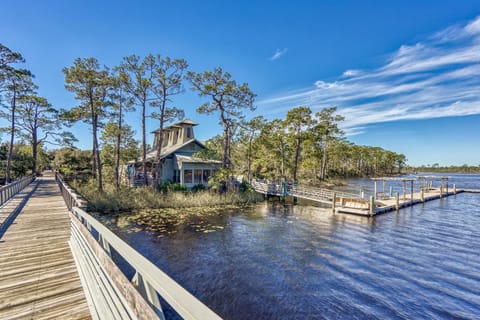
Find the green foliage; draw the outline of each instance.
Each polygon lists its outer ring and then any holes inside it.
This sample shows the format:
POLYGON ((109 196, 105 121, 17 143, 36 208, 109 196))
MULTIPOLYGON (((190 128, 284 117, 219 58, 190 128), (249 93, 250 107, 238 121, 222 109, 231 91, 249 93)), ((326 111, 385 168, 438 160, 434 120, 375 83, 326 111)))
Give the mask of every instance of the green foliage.
POLYGON ((206 141, 205 142, 206 149, 203 149, 194 154, 193 157, 202 159, 206 160, 210 159, 217 160, 221 160, 222 150, 222 143, 223 138, 221 135, 217 135, 206 141))
POLYGON ((113 85, 108 67, 101 67, 97 59, 92 57, 88 58, 76 58, 72 67, 62 69, 65 76, 65 88, 75 94, 75 98, 79 101, 79 105, 65 112, 62 117, 65 121, 74 122, 81 121, 90 124, 93 137, 92 164, 92 173, 97 179, 97 190, 102 193, 103 187, 102 165, 98 140, 98 130, 101 126, 104 118, 107 112, 109 92, 113 85))
POLYGON ((192 192, 197 192, 206 190, 206 186, 202 184, 198 184, 194 185, 191 189, 192 192))
POLYGON ((216 68, 212 71, 206 71, 202 73, 188 72, 187 79, 191 82, 193 89, 197 91, 200 97, 208 96, 212 100, 203 104, 196 111, 202 114, 209 114, 218 113, 219 117, 219 122, 223 128, 223 139, 222 162, 223 168, 231 168, 231 145, 235 131, 240 122, 244 117, 241 110, 245 109, 251 111, 255 110, 254 103, 255 95, 250 89, 246 83, 238 85, 236 81, 231 79, 231 75, 227 72, 224 73, 221 68, 216 68))
MULTIPOLYGON (((28 174, 31 170, 32 160, 32 156, 31 149, 28 145, 16 143, 12 150, 12 157, 11 178, 12 180, 20 178, 28 174)), ((9 146, 6 142, 0 145, 0 175, 5 176, 5 169, 9 151, 9 146)))
POLYGON ((138 142, 134 138, 135 133, 129 125, 125 125, 121 128, 119 128, 118 124, 113 122, 108 122, 104 127, 101 136, 102 153, 101 151, 102 160, 105 166, 115 166, 117 137, 120 135, 120 163, 124 163, 138 158, 139 154, 138 142))
POLYGON ((418 172, 435 173, 454 173, 475 174, 480 174, 480 166, 474 166, 466 164, 459 166, 454 165, 448 166, 441 166, 437 163, 430 165, 424 165, 416 167, 410 168, 413 170, 418 172))
POLYGON ((159 191, 163 193, 176 192, 183 192, 187 191, 187 187, 178 183, 174 183, 166 181, 164 181, 159 185, 158 190, 159 191))
POLYGON ((270 121, 257 121, 255 129, 249 129, 247 125, 241 129, 238 138, 234 140, 232 161, 234 165, 229 175, 237 174, 264 179, 297 179, 304 183, 318 184, 325 179, 365 176, 386 175, 399 174, 405 166, 406 160, 404 155, 376 147, 358 146, 345 140, 339 126, 344 117, 337 114, 336 108, 326 108, 312 116, 309 107, 298 107, 290 110, 287 114, 285 119, 274 119, 270 121))
POLYGON ((91 173, 91 151, 84 151, 68 147, 54 150, 54 156, 53 163, 54 167, 64 172, 68 172, 74 174, 91 173))

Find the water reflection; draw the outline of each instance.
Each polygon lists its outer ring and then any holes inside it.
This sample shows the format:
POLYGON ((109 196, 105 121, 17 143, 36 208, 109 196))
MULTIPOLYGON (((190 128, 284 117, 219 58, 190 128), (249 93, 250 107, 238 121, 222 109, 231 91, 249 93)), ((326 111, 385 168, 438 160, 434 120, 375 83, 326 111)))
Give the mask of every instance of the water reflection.
POLYGON ((278 203, 263 203, 252 209, 209 217, 209 223, 224 227, 211 233, 200 233, 186 226, 178 226, 176 233, 159 238, 157 233, 128 232, 129 228, 115 228, 116 232, 219 314, 228 319, 326 319, 349 318, 357 319, 454 318, 475 319, 480 313, 480 264, 478 228, 480 224, 479 194, 460 194, 455 196, 379 216, 374 218, 334 214, 327 208, 307 206, 284 206, 278 203))

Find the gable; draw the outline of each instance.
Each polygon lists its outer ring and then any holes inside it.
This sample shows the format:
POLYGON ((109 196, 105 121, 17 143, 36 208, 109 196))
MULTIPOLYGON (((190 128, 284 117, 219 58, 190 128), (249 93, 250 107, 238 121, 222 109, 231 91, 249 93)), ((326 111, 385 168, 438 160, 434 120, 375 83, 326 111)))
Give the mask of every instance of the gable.
POLYGON ((197 152, 202 150, 205 149, 205 146, 204 146, 196 141, 197 140, 193 140, 189 143, 184 145, 180 148, 173 152, 177 154, 192 155, 197 152))

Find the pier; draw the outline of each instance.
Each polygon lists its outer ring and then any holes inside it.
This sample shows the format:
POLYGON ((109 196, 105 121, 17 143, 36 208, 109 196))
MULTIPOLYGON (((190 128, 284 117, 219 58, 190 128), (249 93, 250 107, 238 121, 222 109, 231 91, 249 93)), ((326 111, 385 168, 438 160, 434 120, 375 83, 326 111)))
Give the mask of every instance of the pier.
POLYGON ((0 239, 0 319, 91 319, 90 311, 69 245, 70 233, 70 220, 66 206, 53 177, 38 179, 19 192, 1 208, 2 224, 2 235, 0 239))
POLYGON ((290 185, 285 183, 269 183, 264 181, 254 180, 250 183, 255 191, 259 193, 271 196, 276 196, 284 198, 289 196, 329 205, 334 213, 342 213, 366 216, 373 216, 391 211, 395 211, 407 207, 455 195, 459 193, 467 192, 472 193, 480 193, 480 190, 458 189, 453 184, 449 189, 448 177, 436 176, 421 176, 416 178, 393 178, 389 177, 381 178, 373 178, 374 188, 373 195, 366 199, 362 191, 357 194, 344 192, 307 186, 290 185), (393 181, 401 183, 403 193, 393 192, 393 187, 387 185, 393 181), (433 186, 434 181, 439 184, 438 188, 433 186), (419 191, 415 191, 415 182, 418 182, 416 187, 419 191), (381 182, 381 187, 377 184, 381 182))

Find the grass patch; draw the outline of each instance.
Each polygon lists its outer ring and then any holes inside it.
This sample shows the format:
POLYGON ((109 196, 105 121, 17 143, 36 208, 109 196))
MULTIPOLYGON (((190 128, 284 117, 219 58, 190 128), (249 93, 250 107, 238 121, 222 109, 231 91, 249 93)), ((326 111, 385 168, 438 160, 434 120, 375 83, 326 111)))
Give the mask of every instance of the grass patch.
POLYGON ((111 185, 104 185, 104 193, 99 193, 96 189, 95 181, 91 180, 85 182, 75 181, 71 183, 72 187, 87 200, 88 204, 87 210, 103 213, 149 209, 164 209, 206 208, 230 205, 238 206, 242 206, 254 203, 263 200, 262 196, 250 191, 239 193, 223 193, 221 194, 208 191, 186 192, 159 192, 149 187, 129 188, 121 188, 117 190, 111 185))

